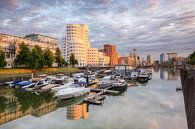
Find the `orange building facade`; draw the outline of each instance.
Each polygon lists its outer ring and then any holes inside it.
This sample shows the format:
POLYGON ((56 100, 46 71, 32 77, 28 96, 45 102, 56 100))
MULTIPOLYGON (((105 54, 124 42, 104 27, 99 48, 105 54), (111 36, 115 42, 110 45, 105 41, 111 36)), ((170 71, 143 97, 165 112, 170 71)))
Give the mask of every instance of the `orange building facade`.
POLYGON ((118 64, 118 55, 117 50, 115 45, 107 44, 105 44, 104 47, 103 51, 105 54, 105 55, 110 57, 110 66, 113 66, 118 64))

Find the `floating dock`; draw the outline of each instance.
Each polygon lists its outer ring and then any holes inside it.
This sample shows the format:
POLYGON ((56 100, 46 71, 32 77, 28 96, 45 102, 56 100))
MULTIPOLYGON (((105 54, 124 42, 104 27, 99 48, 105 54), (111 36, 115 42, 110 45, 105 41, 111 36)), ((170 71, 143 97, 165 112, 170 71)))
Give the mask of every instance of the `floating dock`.
POLYGON ((97 94, 94 94, 84 99, 83 101, 87 103, 96 105, 100 105, 104 102, 101 100, 103 100, 107 97, 103 94, 117 94, 120 92, 118 91, 110 90, 108 89, 113 88, 111 87, 113 86, 109 87, 105 89, 101 89, 91 88, 90 90, 91 92, 95 92, 97 94))

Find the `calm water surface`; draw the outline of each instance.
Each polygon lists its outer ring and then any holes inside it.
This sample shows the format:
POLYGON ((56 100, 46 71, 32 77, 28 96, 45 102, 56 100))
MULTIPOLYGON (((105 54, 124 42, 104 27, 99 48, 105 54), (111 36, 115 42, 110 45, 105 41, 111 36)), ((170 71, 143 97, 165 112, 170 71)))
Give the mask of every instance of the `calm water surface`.
POLYGON ((42 112, 37 111, 33 114, 27 115, 11 121, 0 125, 0 129, 93 129, 157 129, 187 129, 187 126, 182 92, 176 92, 176 87, 180 87, 181 85, 178 71, 170 70, 161 70, 157 69, 153 71, 153 79, 146 84, 138 84, 138 86, 133 87, 129 87, 124 93, 119 96, 107 96, 102 106, 89 105, 83 104, 73 104, 80 101, 71 100, 60 105, 56 108, 51 105, 49 107, 52 112, 46 113, 42 113, 49 111, 43 111, 49 109, 43 109, 42 112))

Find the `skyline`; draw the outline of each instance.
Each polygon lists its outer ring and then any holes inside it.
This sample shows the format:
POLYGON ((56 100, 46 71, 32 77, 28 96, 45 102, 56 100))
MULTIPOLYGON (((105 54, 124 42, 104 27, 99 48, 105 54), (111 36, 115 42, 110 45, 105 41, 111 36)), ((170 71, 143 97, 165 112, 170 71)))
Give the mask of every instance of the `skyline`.
POLYGON ((35 0, 30 1, 18 0, 1 0, 0 5, 0 32, 22 36, 31 33, 41 33, 57 37, 61 39, 66 24, 72 24, 76 23, 83 24, 88 24, 89 28, 89 40, 92 47, 102 48, 103 44, 112 43, 116 45, 120 55, 129 53, 129 51, 135 48, 141 56, 150 54, 154 58, 159 59, 159 54, 163 52, 172 52, 174 51, 185 56, 191 53, 195 48, 195 1, 191 0, 171 0, 167 1, 161 0, 123 0, 119 1, 113 0, 95 0, 91 1, 83 0, 75 0, 59 1, 45 0, 41 1, 35 0))

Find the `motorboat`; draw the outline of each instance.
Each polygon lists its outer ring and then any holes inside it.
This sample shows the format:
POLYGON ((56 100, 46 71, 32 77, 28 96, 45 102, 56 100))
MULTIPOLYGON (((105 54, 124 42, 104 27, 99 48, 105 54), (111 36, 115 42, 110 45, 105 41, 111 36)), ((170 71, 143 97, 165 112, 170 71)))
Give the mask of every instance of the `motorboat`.
POLYGON ((78 82, 79 78, 83 78, 85 76, 84 73, 75 73, 77 74, 73 74, 74 81, 77 82, 78 82))
POLYGON ((40 89, 36 91, 41 92, 45 92, 49 91, 53 88, 55 87, 59 87, 61 85, 59 84, 49 84, 45 86, 40 88, 40 89))
POLYGON ((127 85, 126 81, 122 79, 117 79, 119 80, 115 80, 117 81, 113 83, 111 89, 112 90, 120 91, 124 91, 127 87, 127 85))
POLYGON ((79 78, 77 82, 78 83, 82 85, 90 86, 96 84, 95 80, 91 78, 88 78, 88 85, 87 83, 87 79, 85 78, 79 78))
POLYGON ((103 77, 100 81, 99 80, 98 87, 102 89, 112 86, 113 82, 112 80, 112 76, 107 76, 103 77))
POLYGON ((65 84, 58 87, 54 87, 50 89, 52 90, 50 91, 57 92, 63 89, 73 86, 74 82, 69 82, 65 84))
POLYGON ((134 80, 138 79, 139 73, 138 71, 132 71, 130 74, 129 78, 132 80, 134 80))
POLYGON ((139 82, 144 83, 148 81, 149 79, 150 74, 146 71, 144 70, 140 70, 139 77, 138 75, 138 80, 139 82))
POLYGON ((5 82, 6 85, 11 86, 9 87, 16 86, 14 85, 20 82, 22 82, 22 80, 15 80, 13 81, 5 82))
POLYGON ((31 81, 31 80, 29 81, 23 81, 16 83, 15 82, 15 87, 29 87, 34 85, 36 84, 31 81))
POLYGON ((40 79, 42 80, 38 80, 34 81, 36 80, 33 81, 34 85, 30 86, 27 86, 21 87, 27 91, 33 91, 31 90, 42 89, 40 88, 50 84, 51 82, 46 79, 40 79))
POLYGON ((57 74, 53 80, 54 83, 57 84, 63 84, 68 82, 69 77, 64 75, 65 74, 57 74))
POLYGON ((55 98, 56 97, 59 99, 64 99, 75 98, 81 96, 82 96, 89 93, 90 92, 90 88, 83 88, 85 87, 75 88, 72 87, 70 88, 63 89, 59 91, 55 94, 55 98))

